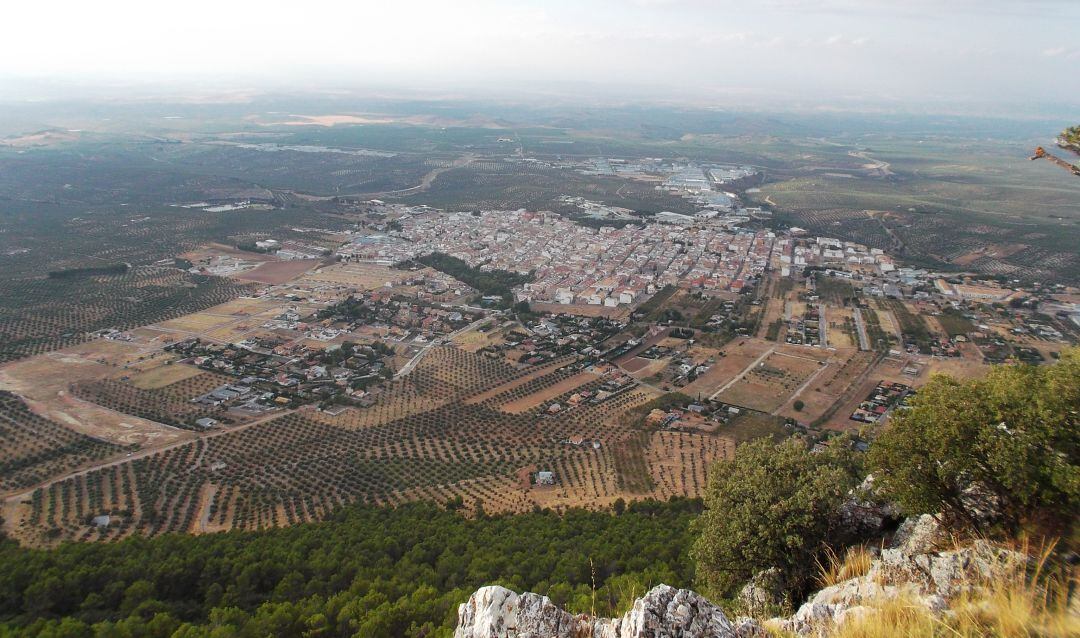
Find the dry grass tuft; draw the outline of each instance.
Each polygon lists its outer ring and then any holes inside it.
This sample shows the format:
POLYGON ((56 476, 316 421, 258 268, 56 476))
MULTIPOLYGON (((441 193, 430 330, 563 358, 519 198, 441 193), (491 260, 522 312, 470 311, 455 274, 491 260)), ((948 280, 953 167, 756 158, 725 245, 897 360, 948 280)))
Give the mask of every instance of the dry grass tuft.
POLYGON ((870 570, 873 557, 868 547, 864 545, 849 547, 842 556, 828 546, 823 558, 815 558, 819 572, 818 585, 823 588, 867 574, 870 570))
POLYGON ((971 593, 953 600, 947 613, 937 617, 915 602, 901 598, 874 605, 874 612, 843 624, 829 634, 836 638, 894 638, 902 636, 916 638, 983 638, 1066 638, 1080 636, 1080 616, 1070 613, 1067 604, 1067 594, 1071 581, 1073 588, 1078 584, 1076 568, 1066 572, 1047 573, 1046 566, 1054 547, 1052 543, 1029 555, 1035 556, 1035 567, 1030 571, 1017 564, 1011 576, 987 582, 972 583, 971 593))

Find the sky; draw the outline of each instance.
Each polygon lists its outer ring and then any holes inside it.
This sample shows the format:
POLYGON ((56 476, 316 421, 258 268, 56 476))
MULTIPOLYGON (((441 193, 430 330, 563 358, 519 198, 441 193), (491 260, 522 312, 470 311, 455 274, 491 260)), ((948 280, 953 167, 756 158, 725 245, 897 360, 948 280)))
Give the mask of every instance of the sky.
POLYGON ((175 86, 217 80, 251 86, 453 88, 517 91, 574 90, 705 100, 960 102, 1051 102, 1080 105, 1080 0, 354 0, 350 2, 257 0, 176 0, 169 2, 138 0, 8 2, 3 11, 6 28, 0 42, 0 82, 44 78, 75 83, 146 82, 175 86))

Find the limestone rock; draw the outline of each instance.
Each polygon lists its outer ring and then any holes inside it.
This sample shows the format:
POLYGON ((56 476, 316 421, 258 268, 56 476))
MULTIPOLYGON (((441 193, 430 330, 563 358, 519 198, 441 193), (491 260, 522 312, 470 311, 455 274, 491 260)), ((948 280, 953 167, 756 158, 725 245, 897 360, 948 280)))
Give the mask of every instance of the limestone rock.
POLYGON ((824 588, 812 596, 791 618, 773 620, 781 629, 803 635, 824 635, 829 628, 872 613, 875 604, 899 598, 924 607, 934 613, 945 612, 949 600, 983 584, 1010 577, 1025 567, 1029 558, 1025 555, 979 540, 965 547, 941 551, 946 537, 934 517, 924 516, 905 521, 896 534, 893 544, 872 561, 868 574, 824 588))
POLYGON ((776 567, 757 573, 740 591, 737 598, 742 610, 754 616, 759 616, 766 611, 780 607, 785 601, 785 596, 781 573, 776 567))
POLYGON ((925 514, 920 516, 905 519, 894 534, 890 548, 907 555, 928 553, 941 548, 948 539, 939 522, 932 515, 925 514))
POLYGON ((860 485, 852 490, 839 508, 839 516, 842 533, 853 539, 863 538, 881 532, 898 519, 900 515, 896 506, 882 499, 874 485, 873 475, 868 475, 860 485))
POLYGON ((615 619, 596 619, 572 615, 558 608, 546 597, 531 593, 518 594, 502 587, 490 586, 479 589, 458 609, 458 623, 454 638, 759 638, 765 635, 764 629, 755 621, 744 618, 733 624, 718 607, 695 592, 659 585, 635 602, 633 608, 622 617, 615 619))
POLYGON ((576 638, 577 634, 577 619, 554 605, 549 598, 532 593, 519 594, 498 585, 479 588, 458 610, 458 623, 454 638, 500 638, 513 636, 517 638, 576 638))

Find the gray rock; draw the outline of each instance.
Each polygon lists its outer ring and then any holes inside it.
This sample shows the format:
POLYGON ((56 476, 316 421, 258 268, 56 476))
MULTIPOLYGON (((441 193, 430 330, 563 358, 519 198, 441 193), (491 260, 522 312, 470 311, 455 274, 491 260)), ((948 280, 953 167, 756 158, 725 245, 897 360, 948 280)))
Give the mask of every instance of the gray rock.
POLYGON ((633 608, 619 619, 596 619, 572 615, 558 608, 546 597, 531 593, 517 594, 505 588, 494 586, 481 588, 459 607, 455 638, 758 638, 765 635, 763 627, 749 619, 741 619, 736 625, 730 622, 720 608, 694 592, 660 584, 634 603, 633 608))
POLYGON ((494 638, 514 636, 518 638, 575 638, 576 618, 557 607, 546 597, 531 593, 519 594, 497 585, 479 588, 458 610, 458 624, 454 638, 494 638))
POLYGON ((852 490, 839 508, 839 517, 841 526, 840 533, 851 538, 861 538, 883 531, 890 521, 894 521, 901 515, 896 506, 882 499, 874 485, 873 475, 868 475, 860 485, 852 490))
POLYGON ((948 537, 938 520, 927 514, 905 519, 901 524, 894 535, 890 548, 907 555, 929 553, 942 548, 948 541, 948 537))
POLYGON ((758 573, 742 588, 737 596, 737 600, 742 610, 753 616, 760 616, 764 613, 781 607, 785 602, 785 595, 782 576, 777 568, 772 568, 758 573))

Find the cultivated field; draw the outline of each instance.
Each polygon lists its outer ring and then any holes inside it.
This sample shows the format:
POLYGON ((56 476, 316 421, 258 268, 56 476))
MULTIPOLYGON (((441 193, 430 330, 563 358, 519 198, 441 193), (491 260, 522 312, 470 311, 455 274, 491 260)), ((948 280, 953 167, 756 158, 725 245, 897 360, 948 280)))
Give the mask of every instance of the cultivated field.
POLYGON ((318 264, 321 260, 293 260, 285 261, 263 262, 254 269, 235 275, 235 279, 268 284, 283 284, 295 279, 318 264))
MULTIPOLYGON (((570 396, 598 388, 603 378, 574 368, 572 356, 538 368, 511 366, 504 361, 450 347, 434 347, 409 375, 392 381, 373 395, 375 403, 334 416, 306 408, 234 430, 227 429, 48 484, 22 502, 8 503, 9 531, 31 544, 60 538, 113 539, 136 533, 196 532, 281 525, 321 518, 339 504, 356 501, 391 504, 422 498, 446 501, 460 496, 469 513, 478 501, 488 512, 525 511, 535 507, 605 507, 617 498, 700 494, 707 480, 707 464, 731 452, 733 440, 704 433, 651 432, 628 429, 619 416, 656 396, 647 390, 631 389, 575 406, 570 396), (554 487, 532 486, 530 472, 549 470, 558 477, 554 487), (88 516, 111 515, 109 527, 88 526, 88 516), (567 407, 552 417, 544 408, 556 401, 567 407)), ((148 416, 194 418, 188 398, 221 380, 206 372, 188 376, 154 363, 122 380, 115 375, 76 382, 74 392, 106 405, 148 416)))
POLYGON ((763 412, 773 412, 782 406, 816 373, 823 369, 825 359, 777 351, 770 354, 763 360, 752 365, 740 379, 718 394, 716 398, 721 401, 763 412))
POLYGON ((88 462, 97 461, 122 452, 125 447, 82 434, 33 412, 24 400, 7 391, 0 391, 0 436, 4 444, 0 447, 0 492, 27 487, 76 468, 88 462))

